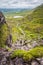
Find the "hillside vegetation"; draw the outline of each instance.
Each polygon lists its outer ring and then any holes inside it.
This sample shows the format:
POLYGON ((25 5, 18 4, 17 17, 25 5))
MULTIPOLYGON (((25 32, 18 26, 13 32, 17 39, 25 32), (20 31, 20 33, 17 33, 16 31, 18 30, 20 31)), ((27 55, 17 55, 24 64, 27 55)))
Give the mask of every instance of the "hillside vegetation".
POLYGON ((14 14, 7 12, 9 13, 4 14, 4 15, 0 12, 0 65, 34 65, 32 64, 37 65, 43 65, 43 5, 41 5, 39 6, 34 9, 30 11, 26 10, 28 11, 24 11, 19 13, 12 13, 14 14), (16 16, 20 17, 18 16, 24 16, 19 18, 14 18, 14 16, 18 17, 16 16), (5 15, 5 18, 4 16, 5 15))
MULTIPOLYGON (((42 5, 38 7, 29 12, 23 12, 25 13, 29 13, 27 14, 26 14, 22 17, 24 18, 15 18, 11 17, 8 13, 9 17, 6 18, 7 22, 11 29, 11 33, 13 38, 13 42, 14 41, 18 39, 16 38, 23 37, 24 40, 25 38, 28 39, 34 39, 43 38, 43 5, 42 5)), ((16 15, 20 15, 18 14, 16 14, 16 15)), ((20 14, 21 15, 21 12, 20 14)), ((15 15, 14 14, 14 16, 15 16, 15 15)))

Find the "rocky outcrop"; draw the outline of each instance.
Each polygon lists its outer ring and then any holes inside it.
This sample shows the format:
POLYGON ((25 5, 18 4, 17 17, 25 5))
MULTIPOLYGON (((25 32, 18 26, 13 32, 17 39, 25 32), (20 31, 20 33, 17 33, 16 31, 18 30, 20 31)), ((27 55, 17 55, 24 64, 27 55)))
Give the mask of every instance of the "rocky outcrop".
POLYGON ((0 65, 43 65, 43 58, 37 58, 26 61, 21 57, 16 57, 11 59, 10 56, 10 52, 9 52, 5 49, 0 49, 0 65))
POLYGON ((0 14, 0 47, 4 47, 6 45, 10 47, 11 47, 12 40, 12 36, 11 36, 8 24, 6 22, 5 17, 1 11, 0 14))
POLYGON ((0 12, 0 25, 2 23, 6 23, 5 18, 2 12, 0 12))
POLYGON ((5 44, 9 47, 11 48, 12 46, 12 35, 10 33, 6 40, 5 44))
POLYGON ((14 50, 19 49, 28 51, 29 50, 35 47, 39 46, 43 46, 43 40, 42 39, 36 40, 28 40, 18 39, 13 45, 12 43, 12 47, 14 50))

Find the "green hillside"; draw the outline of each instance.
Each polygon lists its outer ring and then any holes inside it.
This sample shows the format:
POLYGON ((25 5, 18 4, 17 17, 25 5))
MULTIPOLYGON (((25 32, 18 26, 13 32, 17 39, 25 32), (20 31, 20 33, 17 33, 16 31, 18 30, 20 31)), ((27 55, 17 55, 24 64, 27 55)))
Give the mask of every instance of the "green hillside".
POLYGON ((43 37, 43 12, 42 14, 43 10, 43 5, 39 6, 33 10, 31 11, 33 12, 26 16, 26 18, 24 20, 26 21, 27 25, 25 25, 26 29, 25 27, 26 31, 29 31, 31 32, 31 36, 34 36, 32 35, 39 37, 37 36, 42 37, 43 37), (29 30, 27 30, 27 29, 28 29, 29 30))
MULTIPOLYGON (((19 23, 17 30, 19 30, 19 35, 22 35, 23 36, 23 39, 28 39, 29 40, 29 39, 36 40, 37 41, 38 39, 43 39, 43 5, 39 6, 31 11, 31 12, 30 11, 28 15, 25 15, 23 19, 20 19, 20 20, 14 20, 17 21, 17 24, 19 23), (25 35, 24 34, 25 34, 25 35), (24 36, 23 35, 24 35, 24 36)), ((14 57, 23 57, 24 60, 29 60, 29 59, 33 59, 38 57, 43 57, 43 53, 42 52, 43 52, 43 46, 40 47, 41 46, 34 48, 28 51, 25 51, 25 50, 16 50, 12 53, 11 58, 14 58, 14 57), (40 52, 40 53, 39 53, 40 52)))
POLYGON ((12 16, 12 13, 11 14, 7 14, 5 16, 6 17, 6 20, 9 27, 10 27, 10 32, 12 34, 13 42, 15 42, 18 38, 28 39, 29 40, 29 39, 36 39, 36 40, 40 38, 43 38, 43 5, 41 5, 30 11, 24 11, 24 12, 20 12, 20 13, 13 13, 13 16, 12 16), (22 15, 23 16, 23 18, 14 18, 15 15, 19 16, 20 15, 21 16, 22 15), (24 14, 23 14, 24 13, 24 14), (27 14, 26 13, 27 13, 27 14), (23 14, 23 15, 22 14, 23 14), (6 16, 7 16, 7 17, 6 16))
MULTIPOLYGON (((22 37, 24 39, 34 39, 43 38, 43 5, 41 5, 37 7, 31 11, 24 11, 25 15, 23 15, 23 18, 14 18, 10 15, 8 14, 6 14, 10 16, 9 17, 7 16, 6 20, 9 26, 10 26, 11 32, 13 38, 13 42, 17 40, 18 38, 22 37), (26 15, 26 13, 27 13, 27 14, 26 15)), ((16 15, 19 15, 17 16, 21 15, 21 13, 19 14, 16 13, 16 15)))
MULTIPOLYGON (((27 63, 28 60, 28 63, 30 63, 29 65, 33 65, 33 64, 31 64, 32 61, 34 61, 35 60, 38 64, 41 60, 43 61, 42 58, 43 57, 43 5, 41 5, 30 11, 24 11, 24 12, 20 12, 20 13, 14 13, 13 14, 11 13, 11 14, 4 14, 5 15, 5 17, 3 16, 3 14, 0 12, 0 59, 2 63, 3 63, 2 65, 6 65, 6 64, 3 64, 7 62, 8 63, 8 65, 12 65, 14 63, 14 65, 16 65, 15 62, 16 58, 17 60, 21 61, 21 58, 23 60, 23 63, 25 63, 24 61, 26 61, 26 63, 27 63), (37 62, 37 57, 39 59, 38 62, 37 62), (16 16, 15 19, 14 16, 16 16), (2 62, 4 60, 4 63, 2 62), (23 17, 21 17, 22 15, 23 17), (18 18, 16 18, 17 16, 18 18), (1 57, 3 57, 2 59, 1 57), (40 60, 40 58, 42 59, 40 60), (20 60, 19 60, 20 57, 20 60), (14 15, 14 14, 16 14, 14 15), (12 63, 12 62, 14 62, 12 63), (6 19, 6 20, 5 20, 6 19), (30 62, 31 61, 31 62, 30 62)), ((17 64, 17 65, 20 65, 20 64, 17 64)), ((25 64, 23 64, 23 65, 25 65, 25 64)), ((28 65, 28 64, 26 64, 26 65, 28 65)), ((19 63, 19 62, 18 62, 19 63)), ((22 65, 22 64, 21 65, 22 65)), ((41 64, 40 65, 41 65, 41 64)))

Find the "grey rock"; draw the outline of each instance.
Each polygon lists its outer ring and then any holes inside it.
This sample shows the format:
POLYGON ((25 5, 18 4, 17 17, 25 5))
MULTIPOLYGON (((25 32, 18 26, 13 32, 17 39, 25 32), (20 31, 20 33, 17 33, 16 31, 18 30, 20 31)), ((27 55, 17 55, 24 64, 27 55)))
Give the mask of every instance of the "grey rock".
POLYGON ((5 18, 5 17, 1 11, 0 13, 0 24, 6 23, 5 18))
POLYGON ((15 65, 23 65, 23 59, 22 58, 18 58, 18 56, 15 60, 15 65))
POLYGON ((32 61, 31 65, 39 65, 36 61, 32 61))
POLYGON ((41 62, 41 65, 43 65, 43 57, 40 62, 41 62))
POLYGON ((8 47, 12 47, 12 35, 10 33, 9 36, 8 35, 7 39, 5 43, 8 47))
POLYGON ((32 44, 32 48, 34 48, 35 47, 40 45, 36 42, 38 41, 33 41, 32 44))

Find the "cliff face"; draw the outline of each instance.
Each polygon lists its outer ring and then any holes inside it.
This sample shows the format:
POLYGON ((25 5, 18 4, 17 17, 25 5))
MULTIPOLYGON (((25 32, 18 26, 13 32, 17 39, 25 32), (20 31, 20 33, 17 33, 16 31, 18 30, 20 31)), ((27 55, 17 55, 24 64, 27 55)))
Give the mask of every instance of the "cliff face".
POLYGON ((7 41, 7 44, 10 43, 10 35, 8 26, 5 20, 5 18, 2 12, 0 12, 0 47, 5 47, 7 41), (9 38, 9 42, 8 40, 9 38))
POLYGON ((0 25, 6 23, 5 18, 2 12, 0 12, 0 25))

